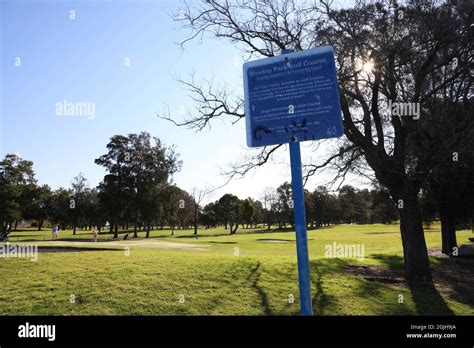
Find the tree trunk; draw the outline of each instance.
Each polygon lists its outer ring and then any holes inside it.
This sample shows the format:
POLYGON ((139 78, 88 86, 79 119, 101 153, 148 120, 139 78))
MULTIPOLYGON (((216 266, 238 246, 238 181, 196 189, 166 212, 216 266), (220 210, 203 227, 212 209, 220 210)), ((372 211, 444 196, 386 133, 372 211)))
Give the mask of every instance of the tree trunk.
POLYGON ((147 225, 146 232, 146 238, 149 238, 150 230, 150 225, 147 225))
MULTIPOLYGON (((403 207, 399 209, 400 215, 400 226, 404 256, 405 274, 405 279, 409 282, 421 282, 432 281, 432 277, 424 235, 422 219, 417 197, 417 191, 413 189, 404 192, 401 198, 403 201, 403 207)), ((397 199, 396 204, 399 203, 397 199)))
POLYGON ((442 253, 449 255, 453 253, 455 247, 457 247, 456 233, 455 224, 455 219, 454 214, 448 212, 441 208, 440 209, 441 226, 442 242, 442 253))
POLYGON ((118 224, 114 224, 114 234, 113 238, 116 239, 118 238, 118 224))
POLYGON ((138 237, 138 227, 136 221, 134 224, 134 233, 133 237, 136 238, 138 237))
POLYGON ((73 228, 73 235, 76 235, 76 223, 74 223, 73 228))

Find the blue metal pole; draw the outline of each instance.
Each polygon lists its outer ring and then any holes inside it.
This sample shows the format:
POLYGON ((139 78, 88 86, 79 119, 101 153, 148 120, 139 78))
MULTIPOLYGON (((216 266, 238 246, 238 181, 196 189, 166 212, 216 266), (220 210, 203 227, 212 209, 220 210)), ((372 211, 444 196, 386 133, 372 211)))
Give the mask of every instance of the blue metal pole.
POLYGON ((300 148, 300 144, 297 140, 296 142, 289 143, 292 181, 292 186, 294 207, 294 213, 296 236, 297 251, 298 271, 300 294, 301 315, 313 315, 312 305, 311 286, 308 250, 304 194, 302 176, 302 169, 300 148))
MULTIPOLYGON (((313 315, 311 289, 308 249, 307 240, 304 193, 302 177, 302 169, 300 145, 297 138, 294 141, 289 143, 290 151, 290 157, 292 181, 293 201, 294 218, 295 222, 297 253, 298 271, 300 294, 301 315, 313 315)), ((291 53, 292 49, 283 49, 281 53, 284 54, 291 53)))

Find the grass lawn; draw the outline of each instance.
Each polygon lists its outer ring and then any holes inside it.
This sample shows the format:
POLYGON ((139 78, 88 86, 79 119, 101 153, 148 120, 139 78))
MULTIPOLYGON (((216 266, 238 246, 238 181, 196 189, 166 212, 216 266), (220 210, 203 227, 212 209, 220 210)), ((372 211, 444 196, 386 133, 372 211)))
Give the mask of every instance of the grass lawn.
MULTIPOLYGON (((296 315, 299 311, 299 300, 294 232, 268 231, 264 229, 240 229, 231 237, 225 229, 220 229, 199 230, 199 238, 193 238, 193 230, 177 231, 172 237, 169 230, 152 231, 150 239, 143 238, 145 233, 140 231, 138 239, 112 241, 111 235, 100 234, 99 243, 93 243, 90 231, 79 231, 75 237, 71 231, 60 231, 59 241, 50 241, 50 230, 38 231, 32 229, 11 233, 11 244, 36 243, 41 247, 55 247, 47 252, 40 252, 36 262, 22 258, 0 258, 0 315, 296 315), (76 248, 101 248, 97 251, 57 252, 61 246, 76 248)), ((308 231, 314 312, 318 315, 402 315, 437 314, 474 315, 474 259, 457 260, 430 256, 436 287, 424 286, 410 288, 403 281, 403 256, 398 225, 377 225, 344 225, 308 231), (326 257, 326 246, 334 244, 363 244, 365 259, 326 257)), ((435 225, 425 233, 428 246, 434 255, 441 244, 439 226, 435 225)), ((457 235, 459 244, 467 243, 472 231, 459 231, 457 235)))

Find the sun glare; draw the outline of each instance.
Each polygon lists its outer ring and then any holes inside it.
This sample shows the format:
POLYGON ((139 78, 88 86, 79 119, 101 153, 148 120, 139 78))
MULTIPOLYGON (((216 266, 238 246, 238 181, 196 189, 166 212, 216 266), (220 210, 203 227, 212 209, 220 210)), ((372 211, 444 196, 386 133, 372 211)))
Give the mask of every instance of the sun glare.
POLYGON ((365 73, 369 73, 373 70, 374 66, 374 63, 372 61, 368 61, 368 62, 363 63, 362 67, 362 71, 367 72, 365 73))
POLYGON ((371 73, 374 67, 374 64, 372 60, 367 61, 361 60, 363 59, 358 59, 355 66, 357 70, 366 73, 371 73))

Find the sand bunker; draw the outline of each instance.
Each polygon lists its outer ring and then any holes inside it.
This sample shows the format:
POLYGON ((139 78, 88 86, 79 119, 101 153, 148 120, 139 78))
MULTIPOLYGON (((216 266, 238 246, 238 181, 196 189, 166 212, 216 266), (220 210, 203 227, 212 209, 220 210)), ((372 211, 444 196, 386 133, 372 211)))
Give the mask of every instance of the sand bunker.
MULTIPOLYGON (((39 248, 50 249, 48 250, 39 250, 45 252, 55 252, 49 250, 59 249, 56 252, 66 251, 64 252, 73 251, 100 251, 111 250, 113 251, 122 250, 126 247, 132 247, 155 248, 164 249, 187 250, 207 250, 211 248, 210 245, 175 242, 152 240, 129 240, 125 241, 119 240, 114 240, 103 242, 99 241, 97 242, 68 242, 62 241, 57 243, 60 245, 40 246, 39 248), (63 249, 73 249, 71 250, 61 250, 63 249)), ((56 241, 51 243, 56 244, 56 241)))
POLYGON ((101 248, 81 248, 62 246, 55 247, 45 246, 39 246, 38 248, 38 252, 77 252, 98 251, 121 251, 122 249, 101 248))
POLYGON ((257 239, 257 241, 262 242, 279 243, 295 243, 295 240, 276 239, 268 239, 264 238, 262 239, 257 239))

